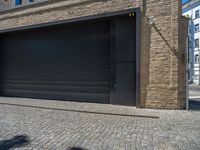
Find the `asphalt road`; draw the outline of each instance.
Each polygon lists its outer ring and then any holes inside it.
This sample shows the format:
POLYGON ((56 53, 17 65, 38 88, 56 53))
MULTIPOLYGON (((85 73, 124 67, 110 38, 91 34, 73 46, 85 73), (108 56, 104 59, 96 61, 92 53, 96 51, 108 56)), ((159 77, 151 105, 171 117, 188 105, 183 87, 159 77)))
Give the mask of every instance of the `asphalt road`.
POLYGON ((190 109, 200 109, 200 85, 189 85, 189 105, 190 109))

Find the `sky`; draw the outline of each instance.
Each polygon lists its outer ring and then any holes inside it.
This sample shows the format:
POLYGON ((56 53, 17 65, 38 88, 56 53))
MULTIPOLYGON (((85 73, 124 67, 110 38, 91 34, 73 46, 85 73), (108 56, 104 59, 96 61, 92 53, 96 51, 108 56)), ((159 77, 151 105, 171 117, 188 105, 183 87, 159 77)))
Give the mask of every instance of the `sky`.
POLYGON ((182 0, 182 3, 184 3, 190 0, 182 0))

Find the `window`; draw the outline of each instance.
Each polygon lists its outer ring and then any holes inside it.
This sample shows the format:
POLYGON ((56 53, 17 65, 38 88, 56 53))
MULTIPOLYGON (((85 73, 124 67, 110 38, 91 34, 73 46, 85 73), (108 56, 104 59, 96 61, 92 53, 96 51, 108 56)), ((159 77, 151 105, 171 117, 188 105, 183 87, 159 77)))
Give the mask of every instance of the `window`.
POLYGON ((17 6, 22 4, 22 0, 15 0, 15 5, 17 6))
POLYGON ((200 17, 199 10, 195 11, 195 17, 196 19, 200 17))
POLYGON ((34 2, 34 0, 29 0, 30 3, 34 2))
POLYGON ((195 56, 195 63, 199 63, 199 55, 197 53, 195 56))
POLYGON ((195 32, 199 32, 199 24, 196 24, 195 27, 195 32))
POLYGON ((199 39, 195 39, 195 44, 194 42, 195 48, 199 48, 199 39))
POLYGON ((197 80, 199 80, 199 75, 195 75, 194 79, 197 80))

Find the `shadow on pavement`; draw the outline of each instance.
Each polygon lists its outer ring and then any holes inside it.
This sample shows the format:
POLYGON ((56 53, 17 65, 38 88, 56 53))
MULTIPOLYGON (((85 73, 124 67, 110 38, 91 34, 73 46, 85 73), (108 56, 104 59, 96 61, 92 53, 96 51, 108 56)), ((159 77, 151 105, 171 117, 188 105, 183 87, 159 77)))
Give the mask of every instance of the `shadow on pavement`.
POLYGON ((85 149, 78 147, 72 147, 67 150, 87 150, 89 149, 85 149))
POLYGON ((192 110, 199 110, 200 112, 200 101, 192 99, 190 99, 189 102, 189 109, 192 110))
POLYGON ((17 136, 14 136, 12 139, 0 141, 0 150, 8 150, 10 149, 22 147, 28 145, 30 143, 29 138, 25 135, 21 135, 17 136))

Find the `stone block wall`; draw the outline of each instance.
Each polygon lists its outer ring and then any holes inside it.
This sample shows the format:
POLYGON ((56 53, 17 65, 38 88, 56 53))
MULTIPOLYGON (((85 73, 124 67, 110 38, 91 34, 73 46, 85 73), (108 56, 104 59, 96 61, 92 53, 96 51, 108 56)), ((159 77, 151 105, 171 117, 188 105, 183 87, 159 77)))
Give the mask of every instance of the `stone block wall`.
POLYGON ((181 6, 181 2, 176 0, 159 0, 161 1, 153 0, 146 0, 144 4, 147 6, 143 7, 148 9, 144 11, 144 17, 149 18, 154 18, 154 24, 150 26, 150 31, 147 35, 144 28, 149 28, 148 24, 142 27, 144 31, 142 31, 142 37, 143 41, 142 46, 149 41, 143 39, 148 39, 147 36, 149 36, 150 41, 150 46, 144 46, 140 51, 144 51, 144 55, 147 54, 150 56, 143 56, 142 62, 149 65, 146 67, 145 65, 146 71, 142 71, 142 80, 146 80, 141 82, 141 90, 146 89, 145 95, 141 94, 141 107, 150 108, 176 109, 184 109, 186 97, 185 96, 186 90, 185 86, 186 82, 185 78, 186 74, 185 54, 186 50, 183 46, 185 42, 185 36, 181 36, 185 30, 180 28, 186 28, 187 30, 186 24, 182 27, 181 27, 182 19, 181 15, 182 11, 181 6))
POLYGON ((90 15, 110 12, 132 8, 141 8, 141 57, 140 68, 141 72, 140 87, 140 102, 139 107, 152 108, 177 109, 181 109, 185 108, 185 80, 185 61, 185 52, 184 45, 185 37, 181 36, 187 25, 181 16, 181 2, 177 0, 104 0, 51 0, 37 4, 0 13, 0 30, 45 23, 61 20, 90 15), (154 22, 151 26, 150 24, 149 18, 153 18, 154 22), (184 22, 184 26, 180 27, 182 22, 184 22))
POLYGON ((9 2, 7 1, 2 0, 1 2, 0 0, 0 11, 3 11, 9 8, 9 2))
POLYGON ((187 52, 187 47, 185 43, 187 43, 188 31, 188 25, 189 19, 184 17, 182 17, 180 18, 179 31, 179 46, 180 44, 179 52, 179 81, 178 79, 179 85, 179 103, 180 101, 179 106, 181 108, 186 108, 186 101, 187 97, 186 93, 187 87, 186 87, 188 80, 185 74, 187 71, 186 64, 187 66, 187 57, 186 50, 187 52))

